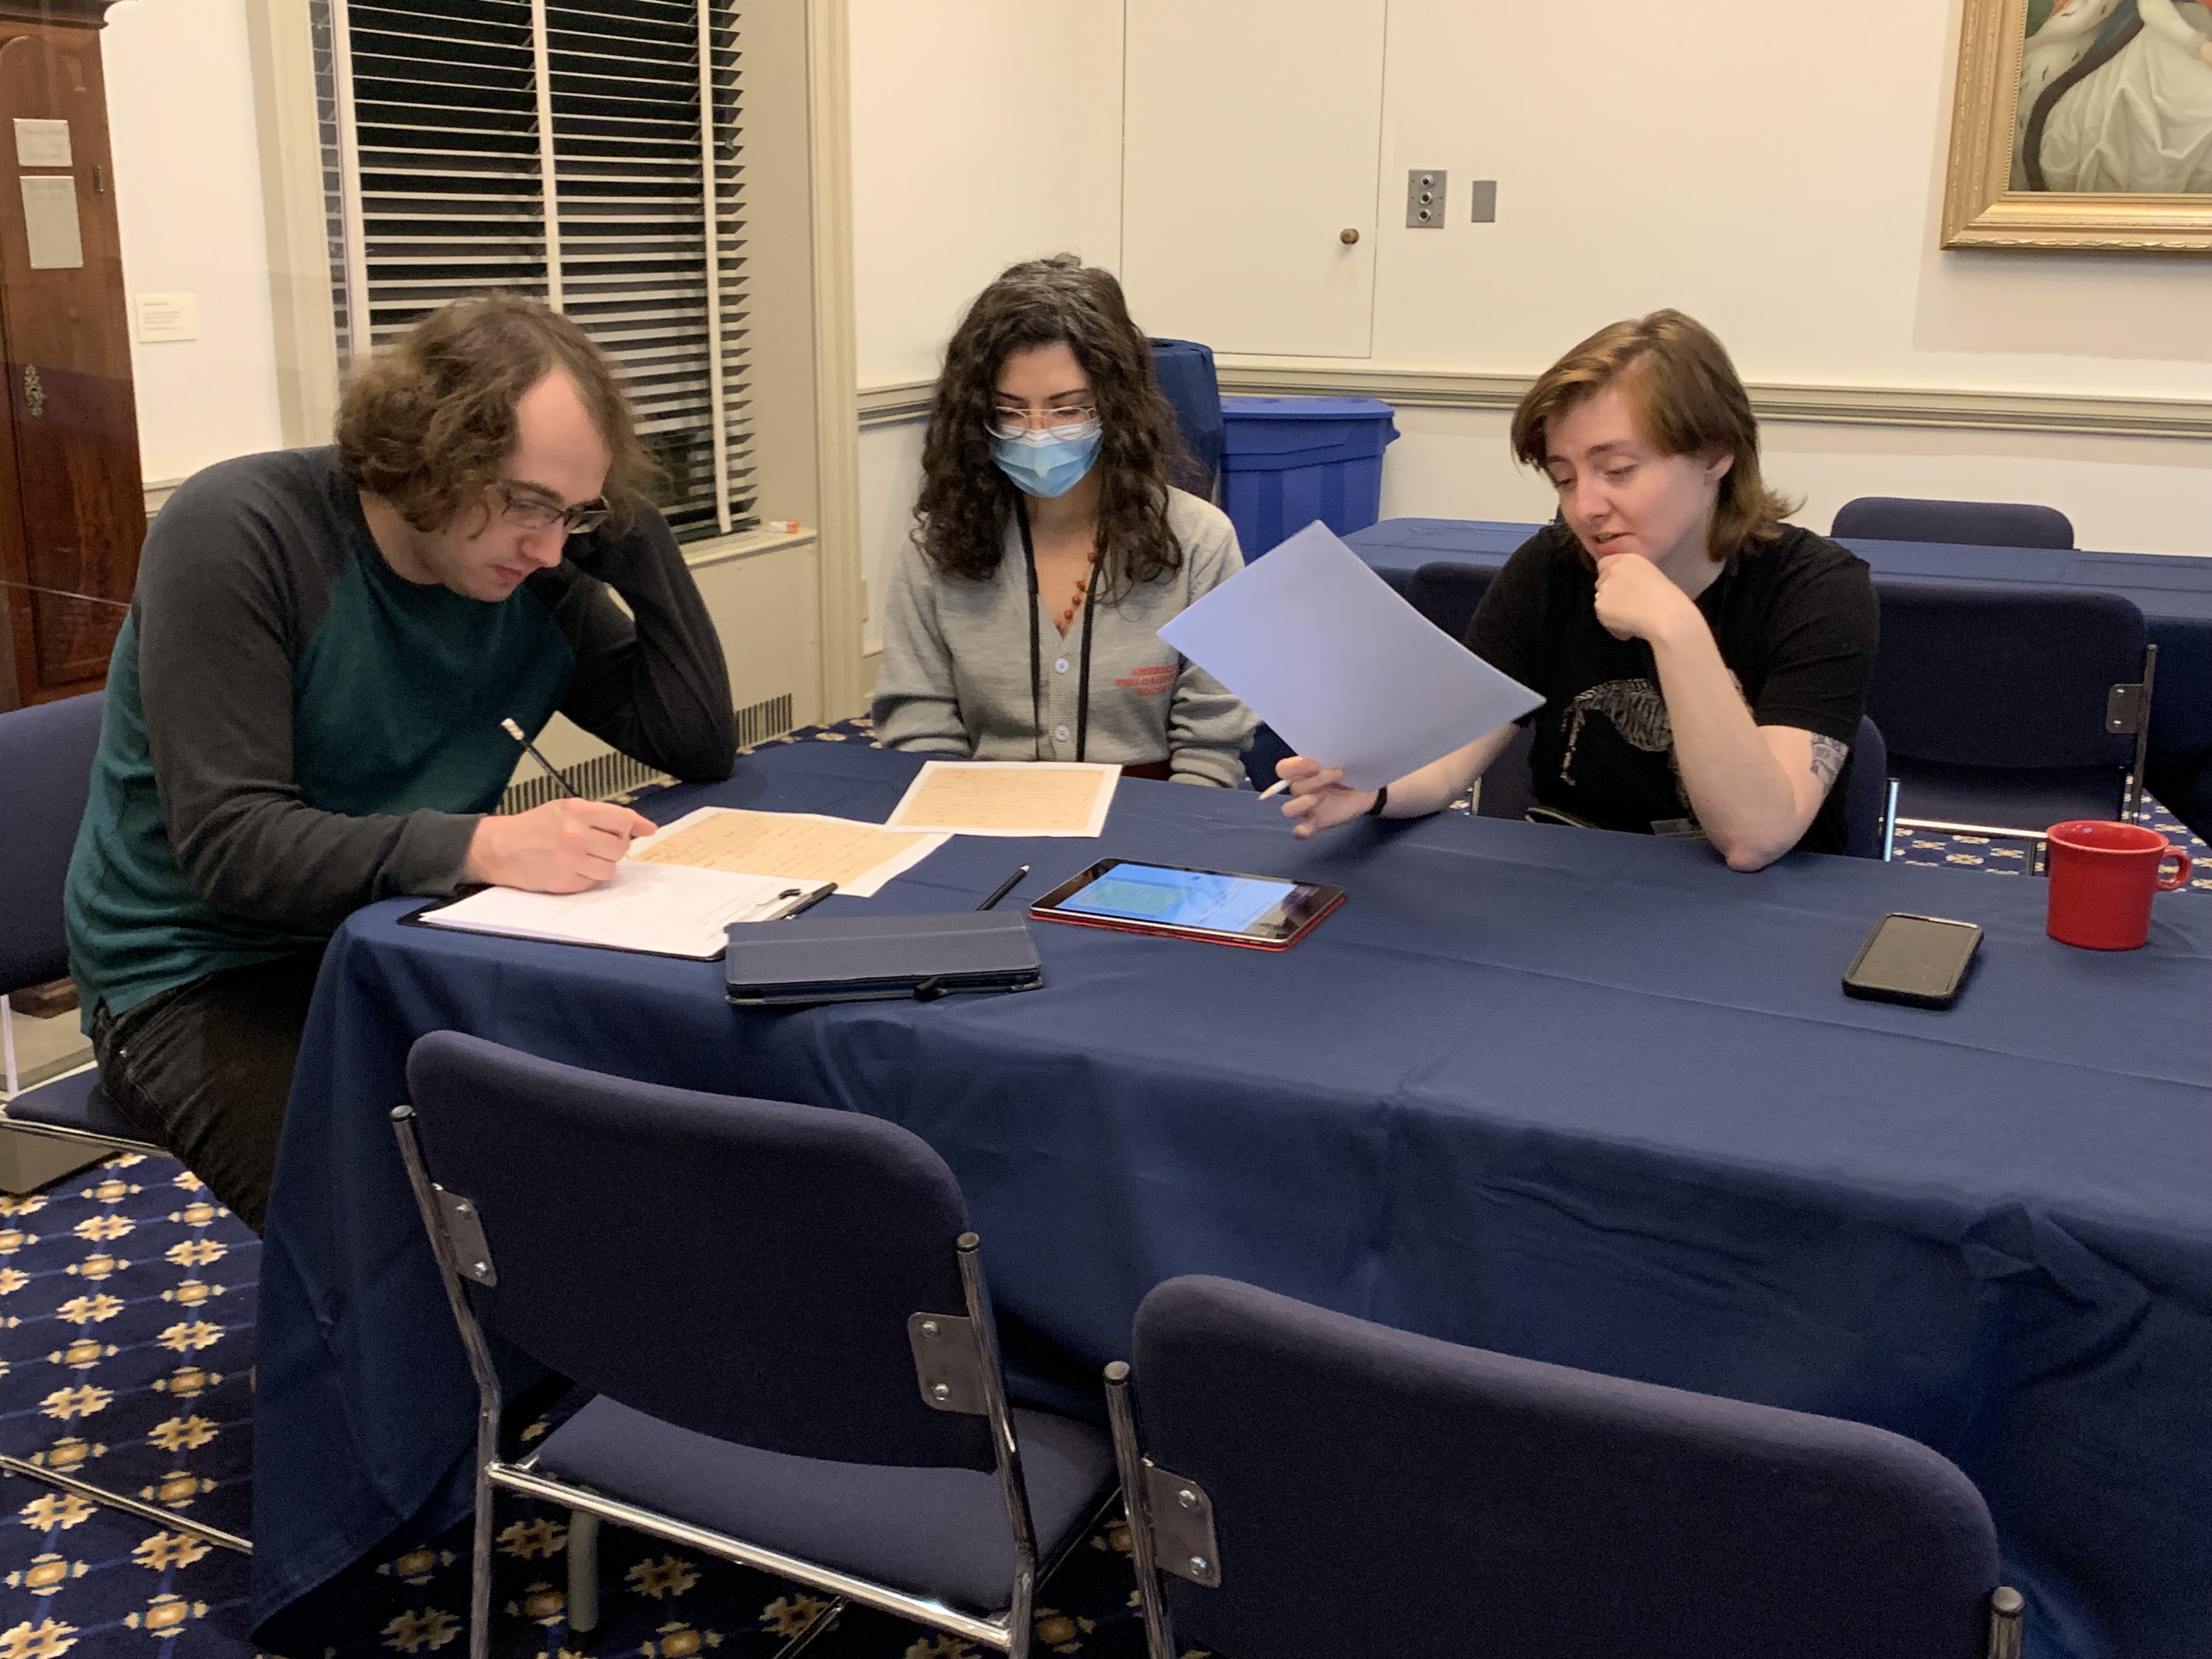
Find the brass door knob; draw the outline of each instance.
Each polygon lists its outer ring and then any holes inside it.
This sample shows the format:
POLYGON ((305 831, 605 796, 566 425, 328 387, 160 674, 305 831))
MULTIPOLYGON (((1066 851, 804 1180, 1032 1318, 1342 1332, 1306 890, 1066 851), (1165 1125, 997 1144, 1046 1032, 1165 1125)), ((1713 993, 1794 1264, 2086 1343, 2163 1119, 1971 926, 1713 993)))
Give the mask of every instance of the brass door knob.
POLYGON ((1346 228, 1340 232, 1340 241, 1347 246, 1356 244, 1359 239, 1359 233, 1357 228, 1346 228))

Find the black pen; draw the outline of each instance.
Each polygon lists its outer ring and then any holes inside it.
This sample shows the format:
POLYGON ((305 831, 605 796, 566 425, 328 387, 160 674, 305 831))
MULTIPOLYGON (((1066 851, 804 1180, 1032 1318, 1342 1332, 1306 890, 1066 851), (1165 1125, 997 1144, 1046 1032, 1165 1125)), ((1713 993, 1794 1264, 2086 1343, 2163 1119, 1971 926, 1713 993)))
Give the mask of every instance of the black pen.
POLYGON ((979 912, 990 910, 1006 896, 1030 872, 1030 866, 1024 865, 1016 869, 976 908, 979 912))
POLYGON ((801 899, 795 904, 775 915, 771 920, 789 920, 799 915, 836 891, 836 884, 831 883, 823 885, 801 899))
POLYGON ((511 718, 502 719, 501 725, 507 733, 518 743, 565 793, 572 798, 581 799, 580 793, 573 787, 562 773, 553 768, 526 736, 515 720, 511 718))

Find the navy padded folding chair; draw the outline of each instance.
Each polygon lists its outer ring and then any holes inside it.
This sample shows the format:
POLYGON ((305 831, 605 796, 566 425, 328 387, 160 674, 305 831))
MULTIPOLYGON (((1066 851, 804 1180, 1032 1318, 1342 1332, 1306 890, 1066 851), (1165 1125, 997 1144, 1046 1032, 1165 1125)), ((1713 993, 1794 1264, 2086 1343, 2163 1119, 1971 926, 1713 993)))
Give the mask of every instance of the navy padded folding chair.
POLYGON ((1108 1387, 1152 1659, 1171 1659, 1192 1645, 1247 1659, 1453 1659, 1474 1652, 1528 1659, 1581 1659, 1612 1652, 1646 1659, 1967 1659, 2017 1655, 2023 1599, 1999 1583, 1996 1538, 1983 1499, 1961 1471, 1924 1445, 1862 1425, 1596 1375, 1413 1335, 1219 1278, 1183 1278, 1153 1289, 1134 1322, 1134 1364, 1108 1367, 1108 1387))
POLYGON ((1245 751, 1243 763, 1247 778, 1255 789, 1264 791, 1279 781, 1276 768, 1279 761, 1290 757, 1295 751, 1271 726, 1262 722, 1256 729, 1251 744, 1245 751))
POLYGON ((1420 566, 1415 572, 1408 586, 1406 597, 1417 611, 1455 640, 1463 641, 1482 598, 1497 572, 1496 568, 1437 560, 1420 566))
POLYGON ((1929 542, 1990 546, 2070 550, 2075 546, 2075 532, 2069 520, 2057 509, 2040 505, 1867 496, 1847 502, 1836 514, 1831 533, 1833 538, 1929 542))
POLYGON ((1036 1585, 1115 1492, 1111 1444, 1091 1425, 1006 1405, 988 1295, 959 1188, 943 1160, 909 1131, 859 1113, 711 1095, 607 1077, 528 1056, 457 1032, 421 1037, 408 1060, 410 1104, 394 1111, 394 1129, 480 1391, 471 1655, 487 1655, 495 1488, 568 1504, 583 1522, 569 1542, 572 1626, 597 1623, 592 1523, 604 1519, 801 1583, 1017 1656, 1028 1651, 1036 1585), (499 1457, 501 1394, 488 1343, 494 1334, 598 1395, 520 1463, 499 1457))
MULTIPOLYGON (((118 1151, 166 1156, 100 1088, 97 1069, 90 1064, 20 1091, 9 999, 13 994, 64 977, 69 973, 63 911, 67 868, 89 790, 90 773, 104 710, 104 694, 93 693, 0 714, 0 777, 9 783, 7 810, 0 814, 0 1052, 4 1052, 4 1099, 0 1099, 0 1126, 43 1138, 74 1143, 102 1155, 118 1151)), ((2 1453, 0 1468, 248 1554, 249 1540, 133 1498, 2 1453)))
POLYGON ((1170 482, 1208 501, 1215 498, 1223 443, 1224 423, 1216 365, 1212 349, 1198 342, 1156 337, 1151 339, 1157 383, 1175 413, 1177 429, 1188 453, 1189 468, 1183 467, 1180 458, 1170 458, 1170 482))
POLYGON ((1844 792, 1846 832, 1844 855, 1887 861, 1892 858, 1899 793, 1898 783, 1889 775, 1887 743, 1879 725, 1871 718, 1863 714, 1844 771, 1834 786, 1844 792))
POLYGON ((0 1123, 40 1136, 165 1156, 100 1088, 97 1072, 90 1066, 18 1093, 9 995, 68 975, 64 907, 67 869, 89 791, 90 773, 104 710, 104 693, 93 693, 0 714, 0 776, 9 783, 8 810, 0 815, 0 1027, 5 1027, 6 1097, 0 1123))
POLYGON ((1887 741, 1890 771, 1899 782, 1898 823, 1912 828, 2041 842, 2049 825, 2070 819, 2134 817, 2140 810, 2157 655, 2136 605, 2117 594, 2058 588, 1997 589, 1960 585, 1878 582, 1881 638, 1868 705, 1887 741))

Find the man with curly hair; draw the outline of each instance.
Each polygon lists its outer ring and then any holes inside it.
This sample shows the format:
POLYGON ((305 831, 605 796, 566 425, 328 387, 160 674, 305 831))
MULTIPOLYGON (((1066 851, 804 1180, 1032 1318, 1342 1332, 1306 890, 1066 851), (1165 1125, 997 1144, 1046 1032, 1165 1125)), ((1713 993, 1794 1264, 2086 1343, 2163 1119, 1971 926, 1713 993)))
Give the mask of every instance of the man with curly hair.
POLYGON ((67 889, 71 964, 106 1089, 149 1134, 172 1147, 243 1220, 261 1225, 292 1072, 323 945, 348 913, 370 901, 489 882, 553 893, 580 890, 607 877, 648 821, 623 806, 570 799, 512 816, 493 816, 520 752, 503 720, 534 734, 557 710, 624 752, 689 781, 726 777, 736 746, 731 697, 720 646, 669 528, 641 493, 652 471, 609 362, 573 322, 532 301, 497 296, 443 307, 372 360, 345 393, 334 447, 247 456, 204 470, 178 489, 149 530, 130 616, 113 647, 103 730, 67 889))

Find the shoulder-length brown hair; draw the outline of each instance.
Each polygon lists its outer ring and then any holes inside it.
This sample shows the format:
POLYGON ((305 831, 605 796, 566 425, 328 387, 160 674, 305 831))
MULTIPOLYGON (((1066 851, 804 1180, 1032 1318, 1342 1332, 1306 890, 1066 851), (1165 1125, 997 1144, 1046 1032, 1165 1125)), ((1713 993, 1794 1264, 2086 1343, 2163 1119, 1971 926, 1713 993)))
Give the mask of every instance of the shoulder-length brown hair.
POLYGON ((495 295, 457 301, 429 313, 362 365, 344 393, 335 430, 343 470, 354 485, 390 501, 417 531, 438 531, 480 505, 517 441, 516 404, 544 374, 558 366, 572 376, 612 459, 603 495, 617 521, 633 521, 659 471, 636 436, 631 411, 611 361, 573 320, 537 302, 513 295, 495 295))
POLYGON ((1547 455, 1547 426, 1610 385, 1620 384, 1644 439, 1665 455, 1729 456, 1734 463, 1720 480, 1709 554, 1716 563, 1756 550, 1779 535, 1782 520, 1799 505, 1768 488, 1761 473, 1758 427, 1748 398, 1724 347, 1708 329, 1679 311, 1663 308, 1643 318, 1611 324, 1574 347, 1541 375, 1516 407, 1510 429, 1513 454, 1525 465, 1543 471, 1547 455))
POLYGON ((1004 536, 1020 493, 992 461, 988 434, 1000 372, 1013 353, 1057 343, 1067 344, 1088 380, 1102 428, 1098 539, 1100 593, 1109 599, 1180 568, 1183 553, 1168 525, 1167 496, 1171 468, 1186 459, 1171 408, 1158 387, 1150 343, 1130 318, 1120 284, 1111 274, 1064 254, 1011 266, 977 297, 948 343, 925 443, 913 539, 933 568, 945 574, 987 580, 1000 565, 1004 536))

